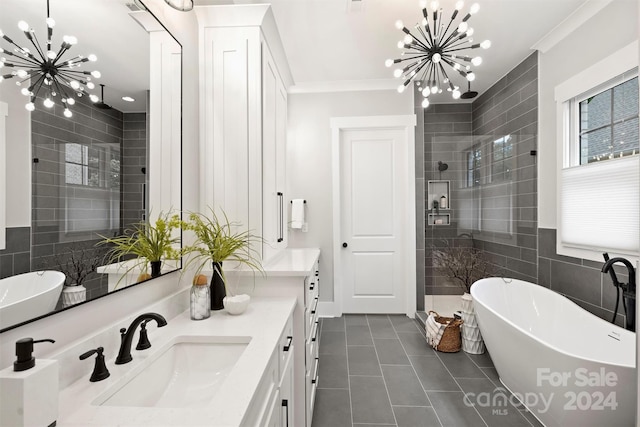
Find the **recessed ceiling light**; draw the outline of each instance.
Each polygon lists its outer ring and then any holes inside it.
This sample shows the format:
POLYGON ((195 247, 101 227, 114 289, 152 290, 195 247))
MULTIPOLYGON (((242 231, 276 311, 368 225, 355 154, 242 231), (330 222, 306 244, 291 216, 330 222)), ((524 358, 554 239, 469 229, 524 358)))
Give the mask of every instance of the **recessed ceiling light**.
POLYGON ((124 96, 123 95, 122 100, 129 102, 133 102, 136 100, 133 98, 128 96, 124 96))

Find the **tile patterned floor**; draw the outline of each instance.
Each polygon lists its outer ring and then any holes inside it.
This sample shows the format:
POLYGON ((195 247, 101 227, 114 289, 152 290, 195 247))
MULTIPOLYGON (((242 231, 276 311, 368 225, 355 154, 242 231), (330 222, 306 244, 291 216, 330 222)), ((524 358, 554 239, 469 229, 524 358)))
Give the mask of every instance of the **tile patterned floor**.
POLYGON ((415 322, 403 315, 345 315, 339 318, 326 318, 321 321, 319 356, 319 380, 312 427, 437 427, 484 427, 537 427, 542 425, 522 407, 484 407, 479 396, 493 396, 501 386, 489 355, 470 355, 464 352, 452 353, 436 352, 428 346, 423 334, 415 322))

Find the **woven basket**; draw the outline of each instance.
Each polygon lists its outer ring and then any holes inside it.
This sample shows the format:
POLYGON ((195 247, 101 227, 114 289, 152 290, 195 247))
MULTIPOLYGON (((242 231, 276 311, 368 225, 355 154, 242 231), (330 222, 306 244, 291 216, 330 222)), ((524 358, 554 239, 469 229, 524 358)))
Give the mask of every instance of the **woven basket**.
POLYGON ((440 316, 436 311, 429 311, 429 314, 433 313, 435 317, 436 322, 446 326, 442 337, 435 350, 448 353, 457 352, 461 350, 461 332, 460 328, 463 323, 462 319, 458 319, 451 317, 446 317, 440 316))

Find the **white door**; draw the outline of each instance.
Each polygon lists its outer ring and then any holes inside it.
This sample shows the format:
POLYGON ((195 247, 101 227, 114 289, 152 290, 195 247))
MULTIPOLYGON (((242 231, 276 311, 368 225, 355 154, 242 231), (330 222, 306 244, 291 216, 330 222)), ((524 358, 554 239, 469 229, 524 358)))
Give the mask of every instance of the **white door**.
POLYGON ((342 239, 341 256, 343 313, 405 313, 407 309, 407 279, 405 257, 415 257, 415 253, 406 253, 407 226, 412 230, 415 224, 407 224, 408 190, 406 180, 408 165, 408 143, 405 129, 373 129, 369 130, 345 130, 340 133, 340 223, 342 239))

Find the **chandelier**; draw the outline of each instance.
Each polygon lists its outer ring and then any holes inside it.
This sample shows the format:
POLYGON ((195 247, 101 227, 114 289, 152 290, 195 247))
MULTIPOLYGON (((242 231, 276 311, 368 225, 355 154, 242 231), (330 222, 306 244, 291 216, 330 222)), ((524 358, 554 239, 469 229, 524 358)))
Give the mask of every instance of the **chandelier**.
MULTIPOLYGON (((67 59, 63 59, 66 53, 77 43, 77 39, 72 36, 65 35, 58 51, 52 50, 52 38, 55 21, 50 17, 49 8, 49 0, 47 0, 47 16, 46 20, 47 32, 46 49, 38 41, 35 31, 24 21, 18 22, 18 27, 36 51, 32 52, 29 48, 19 45, 0 30, 0 37, 11 45, 7 48, 0 47, 0 70, 5 67, 10 68, 11 72, 0 76, 0 81, 16 78, 16 85, 21 86, 26 83, 29 87, 22 87, 21 93, 30 98, 25 107, 32 112, 35 108, 35 101, 38 96, 44 98, 43 105, 48 108, 52 108, 58 98, 64 107, 64 116, 68 118, 73 116, 69 107, 76 102, 74 96, 79 98, 95 87, 90 78, 100 78, 100 71, 82 71, 77 69, 83 64, 88 61, 94 62, 98 59, 93 54, 86 56, 79 55, 67 59)), ((90 93, 91 102, 98 102, 98 97, 90 93)))
POLYGON ((432 94, 441 93, 443 87, 452 94, 453 99, 461 99, 460 87, 453 82, 451 77, 459 77, 464 78, 469 82, 475 80, 475 75, 471 66, 478 66, 483 62, 480 56, 470 57, 465 51, 480 48, 487 49, 492 45, 488 39, 480 43, 474 43, 472 36, 475 30, 469 27, 468 22, 471 16, 478 12, 479 6, 476 2, 471 6, 467 14, 463 16, 458 24, 453 24, 464 5, 464 1, 458 1, 448 23, 444 19, 442 9, 437 1, 431 2, 428 10, 424 1, 421 3, 423 19, 414 26, 415 34, 405 27, 401 20, 396 22, 396 27, 405 33, 404 39, 398 42, 398 47, 403 50, 399 59, 386 59, 385 66, 390 67, 397 63, 405 67, 394 70, 394 77, 403 79, 403 83, 398 88, 398 92, 402 93, 411 81, 415 81, 417 87, 423 95, 422 107, 426 108, 429 104, 428 96, 432 94))

